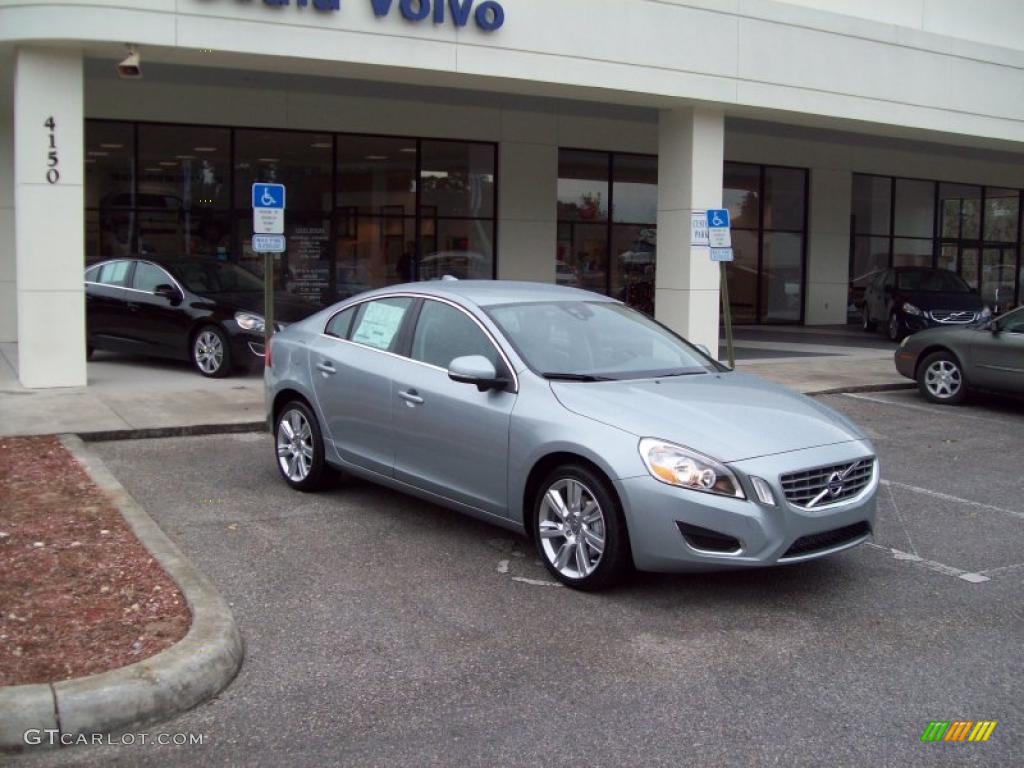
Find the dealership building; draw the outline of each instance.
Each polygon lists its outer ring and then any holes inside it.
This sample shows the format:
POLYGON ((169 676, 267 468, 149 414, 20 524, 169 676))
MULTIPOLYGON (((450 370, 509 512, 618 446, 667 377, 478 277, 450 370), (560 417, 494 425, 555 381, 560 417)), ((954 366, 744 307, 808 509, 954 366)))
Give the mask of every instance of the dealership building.
POLYGON ((1024 4, 1016 0, 155 0, 0 0, 0 343, 16 343, 20 381, 29 388, 86 385, 84 265, 122 256, 192 256, 231 261, 261 272, 264 260, 252 250, 251 184, 263 180, 287 185, 286 252, 275 260, 277 286, 323 305, 372 287, 442 276, 532 280, 576 285, 623 299, 698 343, 718 348, 721 267, 691 241, 691 211, 723 206, 731 211, 735 260, 727 268, 733 318, 741 324, 841 325, 851 319, 866 281, 887 265, 932 265, 955 270, 996 308, 1024 301, 1022 234, 1024 179, 1024 4), (133 47, 143 76, 126 79, 118 68, 133 47))

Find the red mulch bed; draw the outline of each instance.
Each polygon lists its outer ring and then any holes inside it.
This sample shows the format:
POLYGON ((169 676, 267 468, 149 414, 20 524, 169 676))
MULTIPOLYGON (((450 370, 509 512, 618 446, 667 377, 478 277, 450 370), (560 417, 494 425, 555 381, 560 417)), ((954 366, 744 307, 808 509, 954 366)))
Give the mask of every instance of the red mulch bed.
POLYGON ((148 658, 183 638, 191 623, 185 597, 133 534, 117 510, 55 437, 0 438, 0 685, 55 682, 119 668, 148 658))

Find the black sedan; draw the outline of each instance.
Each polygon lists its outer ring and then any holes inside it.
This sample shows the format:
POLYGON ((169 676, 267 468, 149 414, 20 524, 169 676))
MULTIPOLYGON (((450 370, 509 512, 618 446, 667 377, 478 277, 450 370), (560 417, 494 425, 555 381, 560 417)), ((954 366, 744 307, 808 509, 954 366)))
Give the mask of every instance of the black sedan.
MULTIPOLYGON (((232 263, 197 258, 157 259, 147 257, 109 260, 90 266, 85 273, 88 353, 96 349, 190 361, 203 376, 222 377, 237 369, 262 365, 265 326, 263 315, 264 294, 262 278, 232 263)), ((303 318, 319 309, 315 304, 288 295, 275 296, 275 323, 286 324, 303 318)))
POLYGON ((867 285, 861 310, 864 330, 873 331, 881 322, 890 341, 899 341, 908 334, 934 327, 965 326, 988 318, 990 313, 979 294, 955 273, 947 270, 922 267, 898 267, 883 270, 867 285))
POLYGON ((1024 306, 995 319, 964 327, 937 328, 913 335, 904 340, 895 355, 896 368, 903 375, 917 381, 921 393, 929 401, 942 404, 957 404, 963 401, 970 390, 989 390, 1024 395, 1024 306))

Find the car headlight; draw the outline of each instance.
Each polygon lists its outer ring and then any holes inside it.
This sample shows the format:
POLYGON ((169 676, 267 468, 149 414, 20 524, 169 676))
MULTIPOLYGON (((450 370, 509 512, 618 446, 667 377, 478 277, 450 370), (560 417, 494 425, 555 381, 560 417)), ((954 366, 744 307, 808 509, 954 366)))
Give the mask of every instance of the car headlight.
POLYGON ((643 438, 639 444, 640 453, 649 471, 654 478, 669 485, 702 492, 742 499, 746 497, 734 474, 718 461, 692 450, 674 444, 651 438, 643 438))
POLYGON ((247 312, 237 312, 234 317, 237 324, 244 330, 262 333, 265 329, 265 322, 263 317, 259 315, 247 312))
POLYGON ((902 306, 902 311, 906 314, 910 315, 919 316, 923 314, 919 308, 912 304, 908 302, 904 302, 902 306))

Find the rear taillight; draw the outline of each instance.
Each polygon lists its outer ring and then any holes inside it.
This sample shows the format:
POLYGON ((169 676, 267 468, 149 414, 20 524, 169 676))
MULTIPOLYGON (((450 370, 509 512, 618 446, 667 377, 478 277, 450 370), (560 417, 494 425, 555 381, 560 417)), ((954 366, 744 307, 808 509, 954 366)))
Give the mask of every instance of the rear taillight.
POLYGON ((265 367, 268 368, 272 367, 272 344, 273 338, 266 339, 264 361, 265 359, 265 367))

